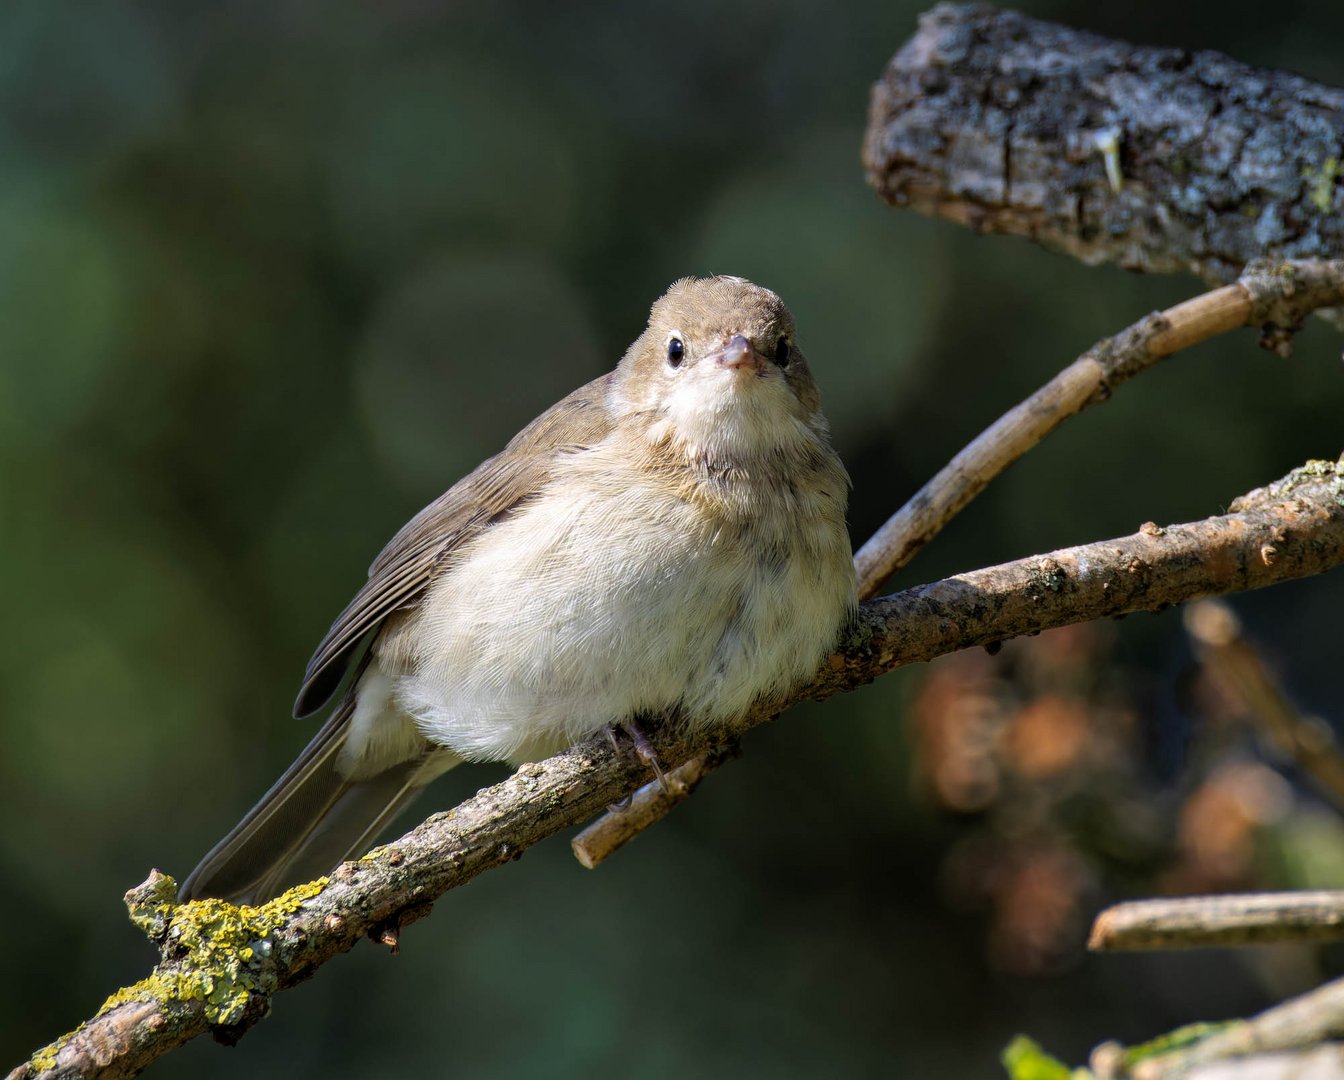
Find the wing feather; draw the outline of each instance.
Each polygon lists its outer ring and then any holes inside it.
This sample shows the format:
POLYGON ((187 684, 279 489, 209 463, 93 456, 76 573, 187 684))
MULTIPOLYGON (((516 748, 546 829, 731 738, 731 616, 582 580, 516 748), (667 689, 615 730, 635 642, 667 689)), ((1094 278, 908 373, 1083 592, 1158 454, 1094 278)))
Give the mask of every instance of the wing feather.
POLYGON ((319 709, 337 689, 360 642, 395 611, 416 602, 444 558, 543 488, 550 479, 557 454, 591 445, 607 435, 611 427, 605 400, 611 375, 605 375, 575 391, 524 428, 499 455, 493 456, 414 516, 394 537, 372 563, 367 580, 331 627, 309 662, 293 711, 299 718, 319 709))

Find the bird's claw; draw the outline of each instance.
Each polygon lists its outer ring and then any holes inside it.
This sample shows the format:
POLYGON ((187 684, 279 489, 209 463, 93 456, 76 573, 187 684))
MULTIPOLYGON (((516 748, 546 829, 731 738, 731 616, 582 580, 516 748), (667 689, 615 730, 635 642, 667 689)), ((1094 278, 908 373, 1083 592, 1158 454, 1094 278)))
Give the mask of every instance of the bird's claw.
MULTIPOLYGON (((636 755, 642 763, 654 773, 663 793, 670 793, 670 788, 665 771, 652 744, 635 720, 631 718, 623 721, 619 725, 630 738, 636 755)), ((605 731, 614 751, 620 752, 615 725, 609 725, 605 731)), ((622 802, 614 805, 611 809, 620 811, 628 808, 631 796, 627 796, 622 802)))

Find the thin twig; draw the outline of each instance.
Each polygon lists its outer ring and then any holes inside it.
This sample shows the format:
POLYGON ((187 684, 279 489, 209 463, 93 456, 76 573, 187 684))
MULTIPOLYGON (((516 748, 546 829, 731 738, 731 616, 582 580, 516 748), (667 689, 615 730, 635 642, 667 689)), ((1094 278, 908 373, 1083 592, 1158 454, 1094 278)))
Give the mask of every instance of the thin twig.
MULTIPOLYGON (((1344 302, 1344 260, 1253 266, 1237 281, 1140 320, 1115 336, 1097 343, 1030 397, 1014 407, 967 445, 869 539, 855 555, 861 597, 874 595, 888 577, 902 567, 999 474, 1070 417, 1106 399, 1122 383, 1174 353, 1241 326, 1297 328, 1306 312, 1344 302)), ((1287 340, 1272 330, 1264 339, 1278 350, 1287 340)))
MULTIPOLYGON (((425 914, 442 893, 516 857, 542 839, 590 818, 640 784, 646 778, 631 754, 616 754, 601 735, 542 762, 522 767, 514 775, 354 862, 344 864, 316 885, 296 887, 261 909, 238 908, 216 899, 178 905, 172 880, 158 875, 127 895, 133 918, 160 947, 162 961, 149 978, 114 995, 88 1023, 46 1047, 11 1074, 12 1080, 54 1077, 124 1077, 134 1075, 163 1053, 207 1031, 235 1039, 267 1012, 273 994, 309 978, 320 965, 370 935, 378 941, 425 914)), ((1101 617, 1155 609, 1203 596, 1255 588, 1344 566, 1344 464, 1315 462, 1236 501, 1229 514, 1164 529, 1149 525, 1133 536, 1059 551, 959 576, 866 603, 845 639, 812 684, 785 700, 766 701, 726 733, 693 738, 657 729, 649 734, 661 761, 676 766, 771 718, 794 701, 852 689, 889 670, 961 649, 1101 617), (1266 543, 1276 544, 1278 556, 1267 564, 1259 552, 1266 543)))
POLYGON ((1344 940, 1344 891, 1306 891, 1153 899, 1121 903, 1102 911, 1095 920, 1087 948, 1098 951, 1220 947, 1283 942, 1319 942, 1344 940))
MULTIPOLYGON (((1209 600, 1188 607, 1184 621, 1202 665, 1219 687, 1239 704, 1280 755, 1297 763, 1319 793, 1344 812, 1344 758, 1328 724, 1300 714, 1254 644, 1244 636, 1239 618, 1225 602, 1209 600)), ((1273 559, 1277 552, 1269 547, 1261 556, 1273 559)))
POLYGON ((664 816, 690 796, 703 778, 732 754, 703 752, 666 774, 665 782, 654 781, 639 789, 631 798, 628 806, 610 810, 571 839, 571 846, 577 860, 587 869, 594 869, 603 861, 664 816))

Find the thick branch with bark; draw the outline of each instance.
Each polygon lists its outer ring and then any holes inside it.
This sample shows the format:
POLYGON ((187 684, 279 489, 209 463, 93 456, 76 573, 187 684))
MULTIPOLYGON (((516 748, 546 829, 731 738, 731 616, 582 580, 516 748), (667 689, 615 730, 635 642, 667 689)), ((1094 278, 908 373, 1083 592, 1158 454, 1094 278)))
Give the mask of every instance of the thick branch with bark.
MULTIPOLYGON (((172 879, 156 874, 126 897, 133 918, 160 947, 162 961, 149 978, 112 996, 98 1015, 12 1072, 11 1080, 76 1076, 132 1076, 160 1055, 208 1030, 235 1039, 267 1012, 272 994, 308 979, 322 963, 368 937, 395 947, 402 926, 423 916, 441 894, 521 855, 530 845, 596 815, 645 780, 635 756, 615 753, 604 737, 596 737, 519 772, 313 885, 297 887, 261 908, 238 908, 216 899, 177 905, 172 879)), ((1198 597, 1255 588, 1344 566, 1344 463, 1315 462, 1234 502, 1228 514, 1168 528, 1146 525, 1132 536, 1076 547, 966 574, 869 602, 815 682, 788 700, 764 702, 731 730, 709 739, 655 731, 651 736, 662 761, 678 765, 767 720, 795 700, 850 690, 889 670, 965 648, 1099 617, 1155 610, 1198 597)))
POLYGON ((1344 255, 1344 92, 1285 72, 1252 68, 1215 52, 1143 47, 984 6, 942 4, 922 18, 917 34, 899 51, 873 89, 863 153, 869 180, 887 203, 950 219, 983 232, 1026 236, 1090 264, 1109 262, 1151 272, 1191 271, 1213 284, 1231 281, 1245 264, 1261 256, 1338 258, 1344 255))

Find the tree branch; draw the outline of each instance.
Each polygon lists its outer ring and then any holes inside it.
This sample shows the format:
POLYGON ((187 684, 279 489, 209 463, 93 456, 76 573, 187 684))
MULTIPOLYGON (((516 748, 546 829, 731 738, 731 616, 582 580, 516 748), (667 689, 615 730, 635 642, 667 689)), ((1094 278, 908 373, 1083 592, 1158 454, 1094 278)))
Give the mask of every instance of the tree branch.
POLYGON ((1213 285, 1228 282, 1252 259, 1263 256, 1340 258, 1344 253, 1344 186, 1339 183, 1344 152, 1344 92, 1288 73, 1255 69, 1214 52, 1142 47, 980 5, 940 5, 922 18, 917 33, 896 55, 873 88, 863 153, 869 181, 888 203, 959 222, 981 232, 1027 236, 1091 265, 1107 262, 1150 272, 1191 271, 1213 285))
MULTIPOLYGON (((157 873, 126 897, 133 918, 161 948, 161 962, 150 977, 113 995, 95 1017, 11 1072, 11 1080, 54 1077, 128 1077, 174 1047, 209 1030, 225 1040, 236 1039, 267 1012, 272 994, 308 979, 321 964, 368 936, 395 947, 401 927, 423 916, 441 894, 521 855, 533 843, 595 815, 644 781, 643 767, 631 755, 615 754, 605 738, 596 737, 517 773, 317 882, 296 888, 260 908, 238 908, 217 899, 177 905, 173 880, 157 873)), ((1063 550, 969 573, 869 602, 813 684, 786 700, 766 701, 726 732, 692 738, 671 730, 650 733, 661 760, 677 766, 703 751, 720 752, 728 741, 803 697, 823 698, 860 685, 889 670, 961 649, 1090 619, 1161 608, 1200 596, 1244 590, 1318 573, 1344 563, 1344 463, 1315 462, 1234 502, 1228 514, 1164 529, 1148 525, 1132 536, 1063 550), (1274 559, 1262 557, 1266 544, 1276 548, 1274 559)))
POLYGON ((1222 947, 1283 942, 1323 942, 1344 940, 1344 891, 1319 890, 1255 894, 1227 895, 1133 901, 1111 906, 1096 917, 1087 948, 1097 951, 1222 947))
POLYGON ((1256 589, 1272 583, 1320 573, 1340 564, 1344 538, 1344 465, 1314 461, 1276 483, 1234 500, 1227 515, 1163 528, 1149 522, 1131 536, 1066 549, 960 575, 865 603, 856 638, 836 655, 809 691, 817 699, 854 687, 900 665, 927 660, 969 646, 984 646, 1049 628, 1140 611, 1156 611, 1203 596, 1256 589), (1265 558, 1263 546, 1275 547, 1274 557, 1265 558))

